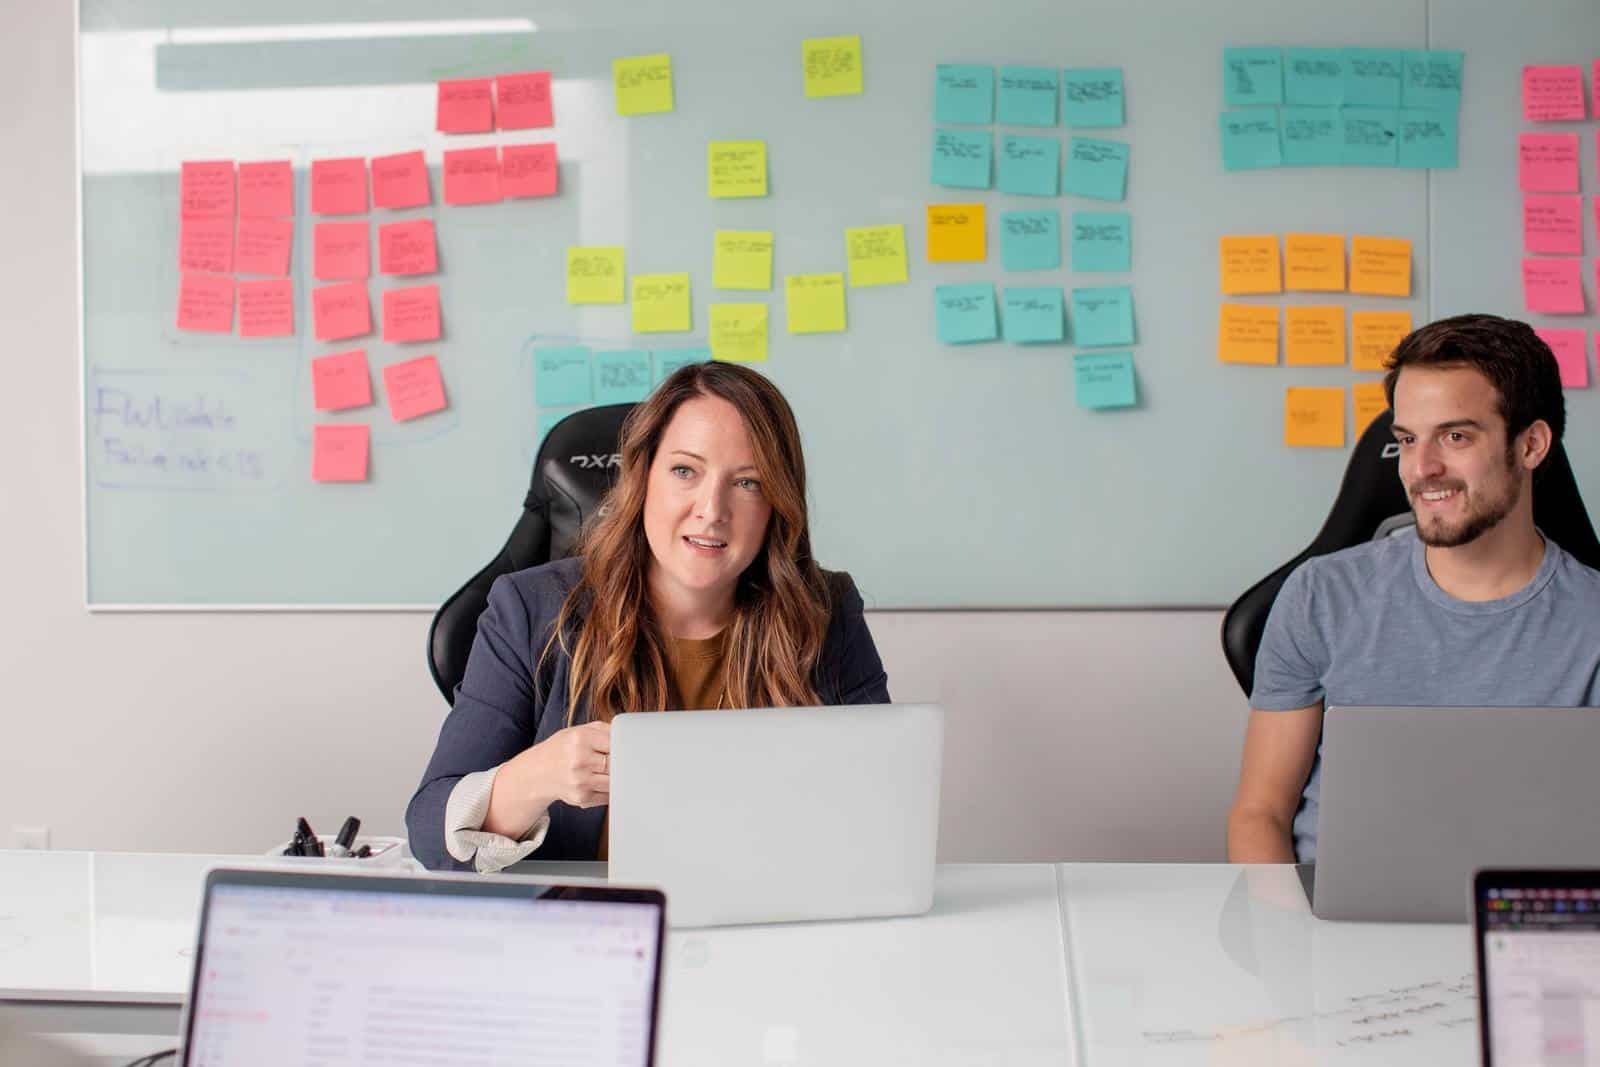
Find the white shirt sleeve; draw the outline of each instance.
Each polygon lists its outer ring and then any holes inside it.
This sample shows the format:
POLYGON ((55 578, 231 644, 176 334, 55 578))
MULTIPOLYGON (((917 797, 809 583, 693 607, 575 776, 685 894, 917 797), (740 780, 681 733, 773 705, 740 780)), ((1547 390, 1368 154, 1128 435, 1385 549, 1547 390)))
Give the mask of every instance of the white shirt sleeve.
POLYGON ((519 840, 481 830, 487 816, 494 779, 500 767, 463 775, 447 799, 444 821, 446 848, 451 857, 463 862, 472 860, 478 873, 493 873, 522 860, 542 844, 551 822, 547 810, 519 840))

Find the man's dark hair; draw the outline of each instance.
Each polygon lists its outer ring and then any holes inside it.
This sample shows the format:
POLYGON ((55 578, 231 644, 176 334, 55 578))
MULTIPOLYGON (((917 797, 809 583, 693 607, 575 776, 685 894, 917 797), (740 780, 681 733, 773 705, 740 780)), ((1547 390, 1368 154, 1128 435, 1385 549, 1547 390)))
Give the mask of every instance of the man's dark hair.
POLYGON ((1536 420, 1546 421, 1556 442, 1563 438, 1566 416, 1559 366, 1551 349, 1528 324, 1487 314, 1467 314, 1439 320, 1415 330, 1400 341, 1386 363, 1385 394, 1392 410, 1398 374, 1407 366, 1446 367, 1470 367, 1482 373, 1498 391, 1500 413, 1506 423, 1507 445, 1536 420))

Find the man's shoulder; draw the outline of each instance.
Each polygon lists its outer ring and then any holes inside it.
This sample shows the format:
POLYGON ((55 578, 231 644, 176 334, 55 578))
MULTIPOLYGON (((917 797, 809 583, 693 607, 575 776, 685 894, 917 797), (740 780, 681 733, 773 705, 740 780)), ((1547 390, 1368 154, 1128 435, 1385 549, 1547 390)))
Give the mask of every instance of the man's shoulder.
POLYGON ((1560 554, 1553 579, 1562 587, 1578 596, 1586 598, 1586 603, 1591 604, 1596 602, 1594 598, 1600 598, 1600 570, 1589 567, 1563 548, 1553 540, 1547 540, 1548 545, 1560 554))
POLYGON ((1396 588, 1386 583, 1408 575, 1416 542, 1415 529, 1405 529, 1375 541, 1366 542, 1307 560, 1290 575, 1296 587, 1307 591, 1357 593, 1396 588))

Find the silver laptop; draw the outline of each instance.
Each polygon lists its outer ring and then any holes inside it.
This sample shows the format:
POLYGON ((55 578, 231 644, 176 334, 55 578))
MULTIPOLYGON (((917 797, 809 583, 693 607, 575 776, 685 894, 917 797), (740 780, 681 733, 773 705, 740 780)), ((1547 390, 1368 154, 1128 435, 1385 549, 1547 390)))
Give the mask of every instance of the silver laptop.
POLYGON ((920 914, 932 906, 942 758, 943 710, 934 706, 886 705, 789 709, 679 712, 619 716, 612 725, 609 856, 611 880, 662 886, 672 901, 672 926, 696 926, 920 914))
POLYGON ((181 1025, 181 1065, 192 1067, 354 1063, 636 1065, 654 1064, 665 904, 659 891, 541 883, 528 878, 436 875, 407 876, 217 869, 207 877, 190 987, 181 1025))
POLYGON ((1325 715, 1317 857, 1312 890, 1312 911, 1321 918, 1381 921, 1466 922, 1471 917, 1467 888, 1474 870, 1486 867, 1523 868, 1593 862, 1600 853, 1600 776, 1595 766, 1600 747, 1600 708, 1495 708, 1331 707, 1325 715))

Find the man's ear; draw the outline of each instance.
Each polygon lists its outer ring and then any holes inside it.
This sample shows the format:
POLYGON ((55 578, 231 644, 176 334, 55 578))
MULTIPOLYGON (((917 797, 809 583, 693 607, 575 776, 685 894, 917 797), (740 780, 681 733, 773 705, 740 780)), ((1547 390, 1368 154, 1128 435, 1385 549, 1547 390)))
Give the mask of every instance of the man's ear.
POLYGON ((1526 470, 1532 470, 1540 466, 1548 456, 1554 445, 1553 433, 1548 423, 1541 419, 1535 421, 1519 435, 1519 441, 1515 450, 1519 462, 1526 470))

